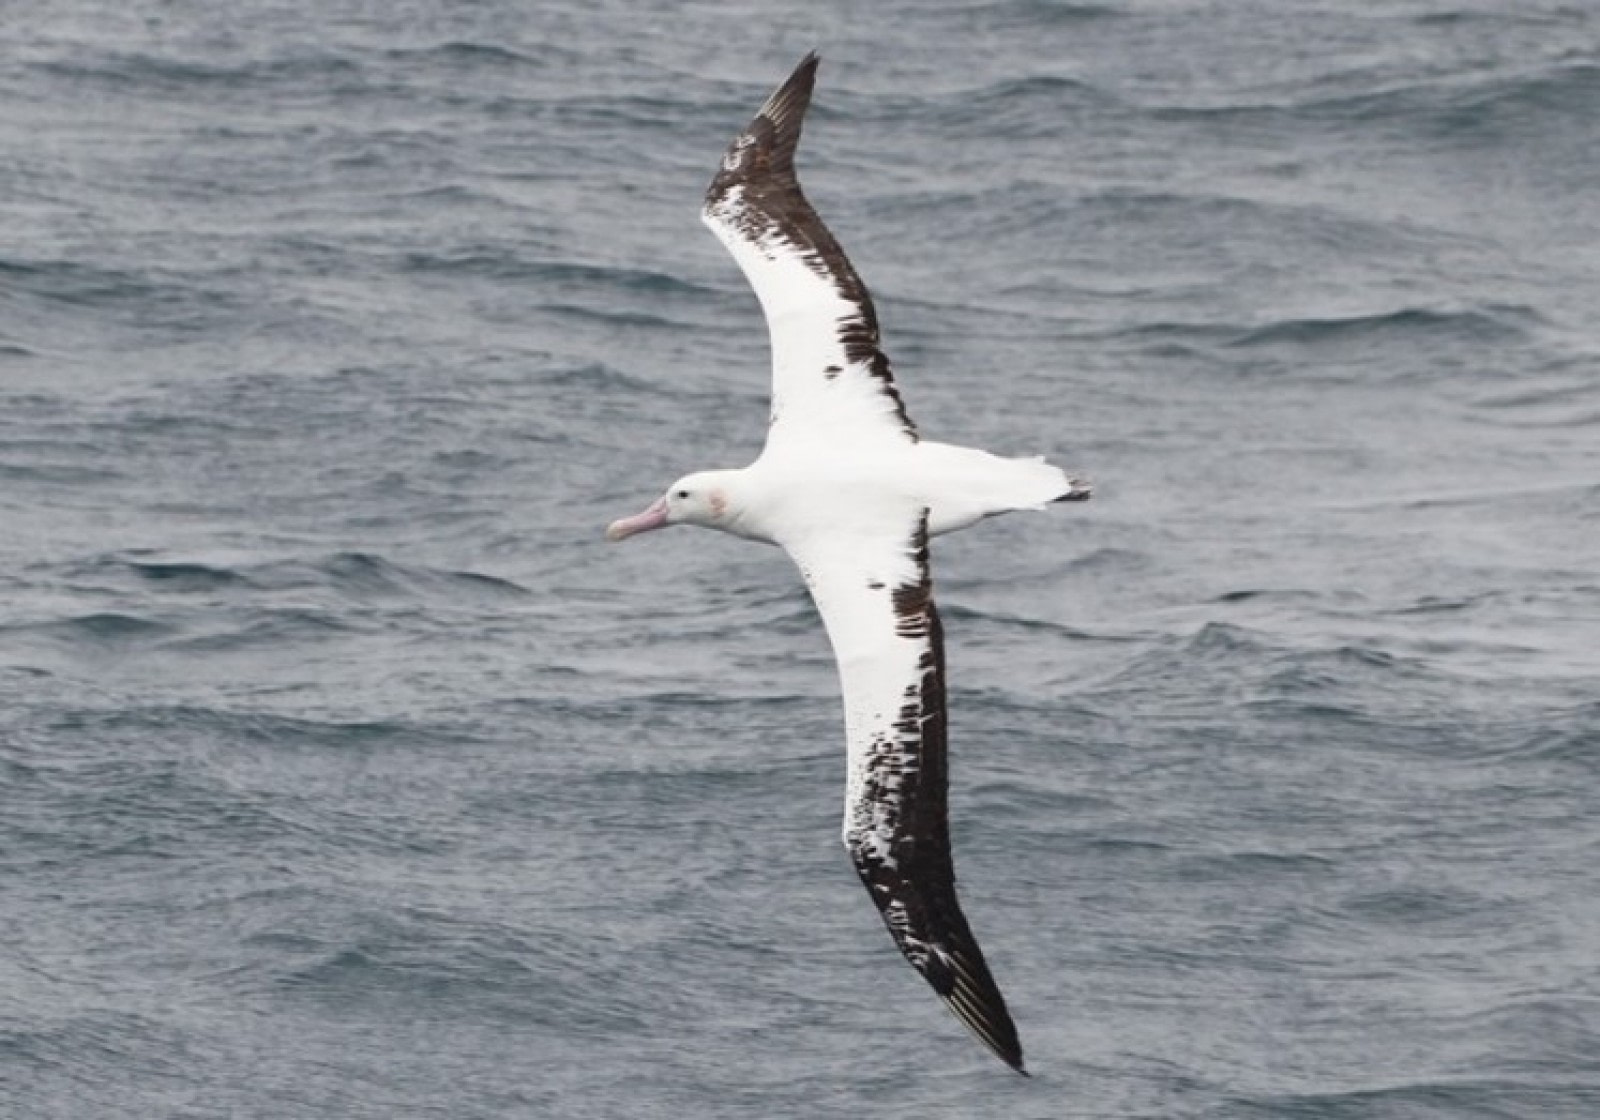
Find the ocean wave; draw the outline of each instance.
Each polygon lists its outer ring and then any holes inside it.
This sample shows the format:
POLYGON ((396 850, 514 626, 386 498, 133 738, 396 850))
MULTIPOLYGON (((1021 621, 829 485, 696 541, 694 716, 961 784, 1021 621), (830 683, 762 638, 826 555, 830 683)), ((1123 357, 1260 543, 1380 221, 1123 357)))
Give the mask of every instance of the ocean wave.
POLYGON ((1437 334, 1455 339, 1488 343, 1524 338, 1542 319, 1532 307, 1494 306, 1450 311, 1421 307, 1410 307, 1372 314, 1332 318, 1308 318, 1288 319, 1241 331, 1228 340, 1227 345, 1242 348, 1272 345, 1317 346, 1381 340, 1391 335, 1422 340, 1437 334))
POLYGON ((171 624, 150 617, 118 611, 97 611, 70 617, 0 625, 0 633, 40 638, 67 646, 105 651, 154 642, 177 632, 171 624))
POLYGON ((7 281, 8 293, 21 292, 44 300, 77 306, 124 306, 143 307, 147 302, 183 292, 181 288, 156 283, 146 275, 110 266, 96 265, 73 259, 0 259, 0 276, 7 281))
POLYGON ((563 289, 586 289, 615 298, 619 292, 635 293, 657 299, 702 299, 717 293, 716 289, 696 284, 672 273, 629 266, 607 266, 572 260, 533 259, 521 256, 514 247, 480 245, 458 247, 447 253, 411 249, 397 259, 406 271, 482 276, 507 281, 522 281, 557 286, 563 289))
POLYGON ((1477 143, 1499 139, 1509 130, 1565 129, 1573 120, 1587 120, 1600 110, 1600 66, 1582 61, 1560 64, 1542 71, 1464 79, 1454 74, 1432 79, 1394 81, 1386 88, 1268 100, 1246 100, 1210 105, 1165 105, 1148 110, 1154 119, 1179 122, 1270 123, 1275 130, 1307 126, 1344 129, 1362 127, 1457 144, 1477 143))
MULTIPOLYGON (((1070 641, 1101 642, 1121 644, 1140 641, 1140 637, 1127 633, 1089 630, 1040 618, 1024 616, 991 609, 983 609, 960 603, 946 602, 940 604, 939 611, 947 625, 966 623, 991 624, 1024 633, 1036 633, 1053 635, 1070 641)), ((814 615, 809 610, 795 619, 809 629, 815 622, 814 615)))
POLYGON ((505 43, 495 43, 461 40, 453 40, 421 47, 391 48, 381 52, 381 57, 389 61, 403 64, 441 62, 449 68, 473 71, 486 67, 499 67, 513 70, 532 66, 537 67, 544 63, 543 55, 554 48, 548 44, 540 44, 539 54, 517 49, 505 43))
POLYGON ((1115 98, 1107 91, 1084 80, 1059 75, 1037 74, 1001 80, 938 95, 913 108, 926 127, 939 129, 941 134, 953 137, 1003 137, 1015 140, 1060 136, 1064 128, 1063 120, 1083 115, 1087 104, 1104 105, 1115 98))
POLYGON ((250 579, 240 571, 226 567, 195 562, 174 561, 170 562, 146 561, 108 557, 87 566, 91 570, 112 571, 123 569, 141 581, 157 585, 160 589, 180 592, 197 591, 211 591, 227 587, 252 585, 250 579))
MULTIPOLYGON (((159 560, 135 553, 109 554, 58 566, 59 574, 75 581, 97 581, 101 587, 142 587, 157 592, 190 593, 228 591, 251 593, 324 588, 349 601, 380 599, 440 599, 477 602, 525 598, 527 590, 511 580, 473 571, 404 564, 375 554, 347 550, 318 557, 247 561, 233 564, 179 560, 159 560)), ((245 598, 236 601, 243 605, 253 600, 245 598)))
POLYGON ((41 61, 31 64, 40 73, 69 82, 128 92, 147 91, 194 96, 197 89, 212 87, 227 91, 256 91, 285 84, 346 79, 361 72, 360 66, 345 52, 312 50, 296 54, 279 54, 227 62, 137 51, 103 51, 41 61))
POLYGON ((1502 383, 1474 398, 1471 403, 1477 418, 1484 423, 1513 428, 1577 428, 1600 427, 1600 385, 1593 377, 1595 359, 1588 356, 1551 362, 1543 369, 1508 385, 1502 383))
MULTIPOLYGON (((446 727, 394 718, 346 719, 289 714, 249 707, 233 708, 190 704, 154 703, 139 706, 113 701, 101 707, 60 707, 52 710, 43 726, 54 736, 70 733, 92 733, 99 741, 168 743, 191 747, 219 743, 277 747, 344 750, 366 747, 404 748, 436 746, 444 738, 459 744, 478 741, 468 729, 454 726, 446 727)), ((169 761, 145 760, 172 778, 200 781, 200 771, 169 761)), ((139 780, 137 765, 129 762, 135 779, 139 780)))
POLYGON ((1131 14, 1127 8, 1113 4, 1058 0, 997 0, 964 7, 960 10, 986 29, 1013 26, 1026 28, 1035 33, 1041 28, 1068 27, 1090 21, 1125 18, 1131 14))
POLYGON ((1600 772, 1600 702, 1589 702, 1542 712, 1532 724, 1503 736, 1501 745, 1491 745, 1482 752, 1482 757, 1518 762, 1567 765, 1589 773, 1600 772))
MULTIPOLYGON (((1576 1118, 1583 1114, 1568 1107, 1579 1103, 1579 1092, 1549 1085, 1506 1078, 1456 1076, 1431 1079, 1391 1079, 1386 1083, 1314 1093, 1235 1096, 1230 1103, 1240 1118, 1259 1117, 1263 1120, 1283 1120, 1289 1116, 1335 1120, 1358 1117, 1391 1116, 1422 1120, 1507 1120, 1514 1117, 1557 1116, 1576 1118)), ((1380 1075, 1368 1079, 1383 1082, 1380 1075)))

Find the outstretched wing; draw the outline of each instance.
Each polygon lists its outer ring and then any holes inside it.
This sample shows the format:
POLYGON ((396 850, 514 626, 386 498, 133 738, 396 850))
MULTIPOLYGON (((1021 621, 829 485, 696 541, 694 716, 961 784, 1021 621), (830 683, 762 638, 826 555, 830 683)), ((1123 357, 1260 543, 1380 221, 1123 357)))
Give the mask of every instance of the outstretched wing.
POLYGON ((798 565, 822 616, 839 665, 847 725, 848 771, 843 839, 860 876, 899 948, 951 1009, 1004 1062, 1023 1073, 1021 1045, 1003 999, 957 901, 948 830, 945 672, 941 624, 932 596, 928 562, 926 509, 832 534, 819 534, 800 542, 783 542, 798 565))
POLYGON ((916 441, 916 432, 905 411, 880 345, 876 314, 866 288, 838 244, 804 196, 794 169, 794 157, 814 84, 818 56, 809 54, 730 146, 707 193, 701 217, 735 258, 759 299, 768 325, 773 359, 772 425, 768 441, 883 438, 916 441))

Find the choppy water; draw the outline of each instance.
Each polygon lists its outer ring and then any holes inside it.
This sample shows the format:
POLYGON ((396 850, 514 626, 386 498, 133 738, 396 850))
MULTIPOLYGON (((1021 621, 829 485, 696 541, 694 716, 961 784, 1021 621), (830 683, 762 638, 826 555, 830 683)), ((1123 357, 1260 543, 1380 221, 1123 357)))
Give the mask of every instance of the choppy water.
POLYGON ((819 1117, 1593 1118, 1600 1100, 1600 14, 1586 4, 1465 0, 1316 4, 944 0, 940 5, 287 3, 73 3, 12 15, 0 30, 0 1071, 4 1117, 819 1117), (963 1032, 895 953, 836 843, 842 752, 834 673, 809 603, 780 555, 686 530, 608 548, 599 531, 683 470, 750 459, 764 429, 766 355, 754 300, 695 212, 722 145, 811 46, 826 59, 801 165, 811 193, 873 288, 910 411, 930 436, 1053 457, 1096 478, 1097 501, 940 540, 936 573, 950 639, 957 856, 968 911, 1015 1012, 1035 1079, 1013 1078, 963 1032))

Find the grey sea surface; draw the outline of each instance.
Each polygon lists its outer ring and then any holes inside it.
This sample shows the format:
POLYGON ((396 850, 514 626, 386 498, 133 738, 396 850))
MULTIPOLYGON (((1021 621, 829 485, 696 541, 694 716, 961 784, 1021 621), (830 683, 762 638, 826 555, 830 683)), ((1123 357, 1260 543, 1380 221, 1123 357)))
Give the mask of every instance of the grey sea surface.
POLYGON ((643 3, 63 2, 7 10, 0 35, 0 1112, 3 1118, 969 1117, 1440 1120, 1600 1117, 1600 8, 1550 0, 1374 0, 1363 4, 1197 0, 643 3), (844 753, 835 671, 812 606, 780 553, 685 529, 608 547, 600 532, 688 469, 748 462, 765 432, 768 356, 758 307, 734 264, 698 221, 699 200, 726 143, 805 50, 825 58, 799 165, 809 192, 873 290, 907 409, 929 437, 1051 458, 1096 480, 1094 502, 997 520, 934 544, 950 666, 954 845, 965 907, 1018 1022, 1033 1079, 1015 1078, 969 1037, 897 954, 838 844, 844 753))

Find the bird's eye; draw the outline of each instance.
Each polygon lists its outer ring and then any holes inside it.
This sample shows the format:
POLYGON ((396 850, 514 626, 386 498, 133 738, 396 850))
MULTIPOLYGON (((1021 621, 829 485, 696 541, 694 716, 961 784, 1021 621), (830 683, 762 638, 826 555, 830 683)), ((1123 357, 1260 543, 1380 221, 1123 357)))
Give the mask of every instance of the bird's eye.
POLYGON ((675 496, 680 499, 686 499, 690 497, 690 491, 686 489, 680 489, 675 496))

